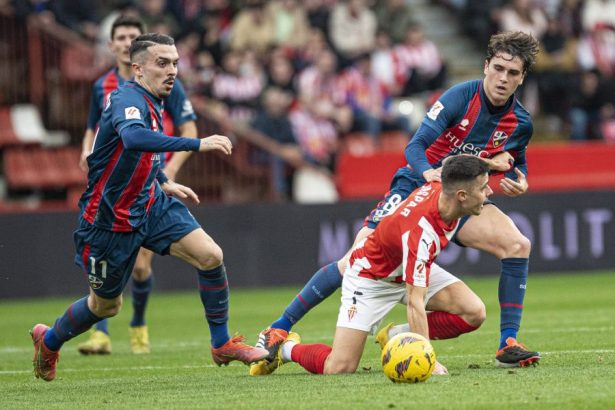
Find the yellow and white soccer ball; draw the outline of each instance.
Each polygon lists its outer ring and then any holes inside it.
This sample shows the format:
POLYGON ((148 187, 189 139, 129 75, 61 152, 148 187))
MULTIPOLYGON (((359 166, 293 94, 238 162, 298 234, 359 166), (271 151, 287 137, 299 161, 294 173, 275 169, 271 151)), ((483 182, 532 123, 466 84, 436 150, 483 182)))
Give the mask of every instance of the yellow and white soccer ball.
POLYGON ((421 335, 409 332, 405 332, 395 336, 388 341, 381 353, 381 360, 384 373, 392 382, 407 383, 416 383, 426 381, 431 375, 434 369, 436 362, 436 356, 433 348, 429 341, 421 335))

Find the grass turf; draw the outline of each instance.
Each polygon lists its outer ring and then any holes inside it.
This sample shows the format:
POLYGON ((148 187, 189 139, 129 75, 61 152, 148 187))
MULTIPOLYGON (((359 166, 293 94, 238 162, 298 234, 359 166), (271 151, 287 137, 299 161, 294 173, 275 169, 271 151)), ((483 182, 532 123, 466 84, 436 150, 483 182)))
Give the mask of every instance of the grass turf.
MULTIPOLYGON (((450 376, 433 377, 425 383, 417 385, 392 384, 383 376, 379 362, 379 350, 370 337, 357 375, 312 376, 295 364, 286 364, 270 377, 248 377, 246 365, 234 363, 225 368, 215 367, 209 353, 209 338, 197 292, 152 295, 147 316, 152 344, 152 354, 136 356, 129 352, 127 329, 131 309, 128 300, 122 314, 110 321, 114 352, 108 356, 80 356, 75 347, 88 336, 83 335, 64 346, 58 368, 58 378, 50 383, 35 379, 31 370, 32 349, 28 329, 38 322, 52 323, 73 299, 0 301, 0 409, 43 408, 47 409, 98 408, 108 409, 175 408, 241 409, 245 408, 332 409, 346 408, 513 409, 551 409, 615 408, 615 272, 535 275, 530 279, 520 340, 543 354, 540 366, 526 369, 497 369, 492 365, 499 335, 499 309, 497 305, 497 278, 467 279, 468 283, 487 304, 488 319, 480 330, 457 339, 433 342, 439 360, 449 368, 450 376)), ((276 318, 297 289, 232 290, 230 329, 242 332, 253 344, 259 331, 276 318)), ((335 294, 294 327, 306 342, 332 343, 339 298, 335 294)), ((398 306, 387 319, 398 322, 404 321, 404 309, 398 306)))

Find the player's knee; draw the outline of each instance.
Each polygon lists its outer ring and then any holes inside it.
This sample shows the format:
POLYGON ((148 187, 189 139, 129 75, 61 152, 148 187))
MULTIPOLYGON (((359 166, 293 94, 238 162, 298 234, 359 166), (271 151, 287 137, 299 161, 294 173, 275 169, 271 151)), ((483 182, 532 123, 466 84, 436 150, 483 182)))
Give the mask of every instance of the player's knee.
POLYGON ((103 301, 95 301, 92 311, 95 315, 101 318, 109 318, 117 315, 120 311, 123 303, 122 298, 116 298, 103 301))
POLYGON ((468 324, 476 328, 480 327, 486 319, 486 308, 482 300, 478 299, 468 306, 465 313, 464 318, 468 324))
POLYGON ((353 360, 336 359, 331 360, 326 361, 323 373, 326 374, 341 374, 354 373, 358 367, 358 363, 353 360))
POLYGON ((504 254, 502 258, 509 258, 513 257, 522 258, 528 258, 530 254, 531 250, 531 243, 529 239, 523 235, 519 233, 507 242, 508 244, 504 250, 504 254))
POLYGON ((151 267, 147 264, 135 264, 132 274, 133 278, 137 280, 138 281, 143 281, 147 279, 151 274, 151 267))
POLYGON ((208 247, 207 251, 200 254, 196 259, 197 268, 201 270, 209 270, 221 265, 223 261, 223 252, 221 248, 215 243, 211 243, 208 247))

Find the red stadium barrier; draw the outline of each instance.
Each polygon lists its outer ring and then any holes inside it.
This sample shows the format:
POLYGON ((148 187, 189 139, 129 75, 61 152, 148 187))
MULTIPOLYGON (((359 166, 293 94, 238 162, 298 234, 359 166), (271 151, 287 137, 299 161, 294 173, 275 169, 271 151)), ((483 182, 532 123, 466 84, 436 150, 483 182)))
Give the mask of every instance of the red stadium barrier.
MULTIPOLYGON (((531 144, 526 154, 529 167, 529 176, 530 192, 557 191, 561 192, 609 189, 615 189, 615 146, 598 142, 588 143, 545 143, 531 144)), ((396 170, 405 164, 405 160, 401 152, 378 152, 370 155, 358 156, 346 152, 341 154, 337 167, 336 180, 341 198, 379 198, 387 191, 392 177, 396 170)), ((500 192, 497 182, 499 178, 492 178, 492 186, 495 192, 500 192)))

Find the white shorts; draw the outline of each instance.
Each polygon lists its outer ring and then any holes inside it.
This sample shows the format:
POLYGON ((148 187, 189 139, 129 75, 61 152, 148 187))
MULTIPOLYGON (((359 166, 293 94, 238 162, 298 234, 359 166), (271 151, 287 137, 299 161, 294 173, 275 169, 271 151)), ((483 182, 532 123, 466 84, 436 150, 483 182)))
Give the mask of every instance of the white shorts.
MULTIPOLYGON (((405 283, 398 284, 380 280, 374 280, 358 276, 356 271, 348 267, 343 277, 341 303, 337 322, 337 326, 359 330, 375 334, 382 320, 397 303, 407 304, 407 293, 405 283)), ((444 288, 461 280, 434 263, 431 267, 428 290, 425 299, 425 305, 438 292, 444 288)))

